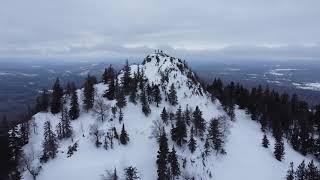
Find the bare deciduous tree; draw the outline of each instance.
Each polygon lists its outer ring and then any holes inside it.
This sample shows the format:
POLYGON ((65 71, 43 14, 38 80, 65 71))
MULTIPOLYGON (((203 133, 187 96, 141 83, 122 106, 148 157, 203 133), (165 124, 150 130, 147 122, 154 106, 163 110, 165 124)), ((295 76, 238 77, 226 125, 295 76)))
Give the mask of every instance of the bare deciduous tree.
POLYGON ((97 119, 102 121, 102 123, 105 119, 105 118, 109 116, 109 112, 111 107, 109 104, 105 104, 104 100, 102 96, 97 96, 93 110, 93 112, 97 114, 98 118, 97 119))
POLYGON ((22 164, 31 175, 34 180, 36 180, 37 176, 38 176, 42 168, 42 167, 38 161, 33 161, 35 160, 34 156, 35 157, 33 152, 31 152, 27 154, 25 153, 22 154, 21 157, 22 164))
POLYGON ((103 132, 99 130, 99 128, 97 124, 94 124, 90 126, 90 135, 94 136, 95 140, 95 144, 97 147, 101 147, 99 146, 103 143, 100 142, 100 138, 103 134, 103 132))
POLYGON ((152 125, 151 128, 152 129, 150 138, 154 138, 158 141, 163 132, 163 130, 165 126, 165 125, 162 120, 161 120, 157 119, 159 120, 154 120, 152 125))

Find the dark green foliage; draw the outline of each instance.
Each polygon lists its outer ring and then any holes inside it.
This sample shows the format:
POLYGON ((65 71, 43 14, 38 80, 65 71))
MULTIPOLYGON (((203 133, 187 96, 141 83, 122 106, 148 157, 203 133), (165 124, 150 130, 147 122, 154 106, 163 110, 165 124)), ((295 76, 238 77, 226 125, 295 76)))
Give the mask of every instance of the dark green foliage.
POLYGON ((194 138, 194 131, 193 126, 191 129, 189 142, 188 143, 189 150, 193 153, 196 149, 197 144, 195 139, 194 138))
POLYGON ((164 107, 162 111, 161 116, 162 121, 166 124, 168 124, 168 114, 165 107, 164 107))
POLYGON ((284 150, 284 146, 283 142, 282 137, 278 137, 280 138, 276 138, 276 141, 274 149, 274 154, 275 158, 279 161, 283 161, 281 160, 284 159, 284 154, 285 154, 284 150))
POLYGON ((47 89, 43 89, 41 94, 36 100, 36 112, 46 112, 48 111, 49 103, 49 95, 47 89))
POLYGON ((169 103, 174 106, 178 104, 177 94, 174 84, 171 84, 169 92, 168 99, 169 103))
POLYGON ((307 167, 306 172, 306 176, 307 180, 319 180, 320 178, 320 172, 316 165, 315 165, 313 160, 311 161, 310 161, 307 167))
POLYGON ((122 123, 123 119, 123 113, 121 108, 119 111, 119 123, 122 123))
POLYGON ((60 87, 60 83, 59 78, 57 78, 54 84, 52 89, 51 102, 51 112, 54 114, 58 113, 59 111, 60 113, 61 108, 63 92, 63 89, 60 87))
POLYGON ((157 107, 158 107, 162 100, 160 89, 158 85, 155 85, 153 88, 153 93, 152 93, 155 104, 156 102, 157 107))
POLYGON ((77 91, 75 89, 70 93, 72 94, 71 99, 70 105, 69 116, 71 120, 74 120, 78 118, 79 116, 80 109, 79 108, 78 98, 77 91))
POLYGON ((61 120, 58 124, 56 130, 57 128, 57 137, 60 139, 66 138, 70 138, 72 136, 73 132, 70 120, 67 109, 66 107, 63 107, 63 109, 61 113, 61 117, 60 120, 61 120))
POLYGON ((194 112, 193 113, 193 122, 195 130, 195 134, 201 136, 203 136, 203 134, 205 131, 205 126, 206 128, 205 121, 202 117, 202 113, 197 105, 196 108, 194 112))
POLYGON ((9 173, 8 175, 9 179, 20 179, 21 176, 19 171, 18 168, 20 157, 22 152, 22 148, 19 136, 18 126, 14 126, 10 131, 9 129, 8 144, 8 155, 9 159, 8 163, 9 173))
POLYGON ((305 163, 303 160, 301 163, 297 168, 295 174, 295 179, 298 180, 306 180, 306 168, 305 163))
POLYGON ((265 133, 262 140, 262 145, 264 148, 268 148, 269 144, 269 139, 268 141, 267 137, 265 133))
POLYGON ((133 180, 140 179, 140 176, 139 178, 137 168, 133 167, 134 166, 130 166, 124 169, 125 173, 126 180, 133 180))
POLYGON ((132 82, 131 75, 131 69, 129 65, 128 60, 126 60, 126 64, 124 66, 123 71, 123 75, 121 80, 123 88, 124 93, 125 95, 129 95, 131 88, 131 80, 132 82))
POLYGON ((78 143, 77 142, 72 145, 68 146, 68 148, 67 157, 71 157, 74 153, 75 152, 76 152, 78 147, 78 143))
POLYGON ((140 96, 142 108, 142 112, 147 116, 151 113, 151 108, 150 110, 149 104, 147 99, 146 94, 143 90, 141 93, 141 98, 140 96))
POLYGON ((83 95, 83 99, 84 109, 88 111, 88 110, 92 109, 92 108, 94 104, 94 98, 95 90, 94 85, 96 82, 96 78, 93 76, 88 75, 85 81, 84 86, 83 95))
POLYGON ((170 174, 173 179, 174 179, 178 176, 179 176, 181 172, 180 171, 180 167, 177 157, 176 152, 174 148, 175 147, 172 147, 172 151, 169 153, 168 158, 170 164, 170 168, 171 172, 170 174))
POLYGON ((124 124, 123 124, 120 136, 120 143, 124 145, 126 145, 129 141, 129 137, 125 129, 125 128, 124 124))
POLYGON ((223 138, 223 134, 221 130, 219 119, 212 119, 210 122, 209 128, 208 131, 208 138, 211 142, 213 146, 217 153, 222 152, 223 152, 223 145, 224 141, 223 138))
POLYGON ((182 146, 186 141, 187 133, 186 125, 182 116, 182 112, 181 107, 179 107, 176 113, 176 126, 171 130, 172 138, 177 144, 178 146, 182 146))
POLYGON ((287 170, 286 180, 294 180, 294 174, 295 174, 293 166, 293 162, 291 162, 290 165, 290 167, 288 171, 287 170))
POLYGON ((169 153, 168 146, 168 142, 167 144, 168 139, 167 139, 165 131, 163 130, 161 137, 160 135, 159 143, 159 147, 156 164, 157 164, 157 168, 158 180, 166 180, 167 178, 168 168, 167 170, 168 154, 169 153))
POLYGON ((39 159, 43 162, 48 162, 46 161, 50 158, 55 158, 58 151, 58 141, 55 134, 54 133, 52 129, 50 121, 46 121, 44 125, 44 140, 42 144, 43 150, 43 154, 41 158, 39 159))
POLYGON ((112 100, 116 97, 115 96, 116 87, 114 79, 111 79, 107 90, 106 91, 103 96, 110 100, 112 100))
POLYGON ((118 87, 117 89, 116 98, 117 102, 116 104, 120 109, 125 107, 127 103, 126 100, 124 92, 124 89, 122 87, 118 87))
POLYGON ((112 66, 111 64, 108 68, 106 68, 102 76, 102 82, 105 84, 109 84, 114 80, 115 76, 115 71, 113 67, 112 66))
POLYGON ((246 109, 247 113, 251 115, 251 118, 261 124, 261 130, 264 132, 268 130, 272 132, 274 137, 279 136, 280 131, 287 138, 294 149, 300 152, 304 155, 311 154, 319 157, 319 145, 316 143, 320 133, 320 107, 319 105, 314 108, 309 106, 306 102, 298 99, 297 95, 293 94, 291 97, 286 93, 280 94, 274 90, 271 90, 267 87, 263 89, 262 86, 254 87, 250 90, 247 89, 238 83, 236 85, 232 82, 224 86, 220 79, 215 79, 213 83, 207 86, 207 90, 219 99, 227 113, 233 117, 232 111, 234 111, 234 104, 238 104, 240 109, 246 109))

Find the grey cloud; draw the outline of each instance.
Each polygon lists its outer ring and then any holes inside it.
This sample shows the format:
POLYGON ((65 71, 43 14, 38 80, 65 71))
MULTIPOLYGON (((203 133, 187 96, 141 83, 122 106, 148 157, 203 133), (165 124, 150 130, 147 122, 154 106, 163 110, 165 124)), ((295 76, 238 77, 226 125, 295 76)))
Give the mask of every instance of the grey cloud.
POLYGON ((166 0, 162 1, 144 0, 136 1, 122 0, 118 1, 98 0, 30 0, 26 1, 12 0, 2 0, 0 4, 0 57, 55 57, 59 58, 72 57, 84 57, 88 58, 105 57, 143 57, 147 53, 152 52, 154 48, 159 48, 174 54, 196 58, 213 59, 319 59, 320 24, 316 22, 320 17, 320 1, 316 0, 301 1, 281 0, 240 0, 236 1, 226 0, 222 1, 214 0, 194 1, 190 0, 178 1, 172 1, 166 0))

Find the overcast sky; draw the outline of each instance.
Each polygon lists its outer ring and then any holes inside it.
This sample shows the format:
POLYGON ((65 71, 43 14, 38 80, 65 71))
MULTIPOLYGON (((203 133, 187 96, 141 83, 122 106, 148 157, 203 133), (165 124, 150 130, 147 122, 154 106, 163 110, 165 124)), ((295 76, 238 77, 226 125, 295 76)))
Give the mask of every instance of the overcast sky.
POLYGON ((0 57, 21 58, 59 58, 63 59, 70 58, 116 58, 143 57, 157 48, 178 56, 200 59, 280 59, 320 59, 320 0, 199 0, 160 0, 156 1, 150 0, 0 0, 0 57))

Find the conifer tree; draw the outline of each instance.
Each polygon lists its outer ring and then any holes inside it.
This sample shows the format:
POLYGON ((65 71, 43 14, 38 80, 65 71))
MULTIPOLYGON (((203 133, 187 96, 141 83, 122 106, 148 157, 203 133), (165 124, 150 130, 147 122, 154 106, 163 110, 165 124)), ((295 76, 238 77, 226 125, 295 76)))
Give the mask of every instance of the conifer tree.
POLYGON ((176 114, 176 127, 173 128, 172 131, 173 140, 175 140, 178 146, 182 146, 186 141, 187 134, 186 125, 183 119, 182 114, 181 106, 180 106, 177 111, 176 114))
POLYGON ((92 109, 92 108, 94 104, 94 96, 95 92, 94 83, 95 85, 94 77, 91 77, 89 74, 84 84, 83 96, 84 94, 83 102, 85 110, 87 110, 87 111, 91 109, 92 109))
POLYGON ((79 108, 78 97, 77 92, 78 91, 74 90, 73 89, 72 94, 70 105, 69 116, 71 120, 74 120, 78 118, 79 116, 80 109, 79 108))
POLYGON ((20 143, 18 127, 16 126, 14 126, 10 131, 9 129, 8 144, 8 153, 7 151, 9 158, 9 179, 20 179, 21 177, 21 175, 18 169, 19 162, 20 156, 22 152, 22 148, 20 143))
POLYGON ((262 140, 262 145, 264 148, 268 148, 269 144, 269 139, 268 141, 267 137, 265 133, 262 140))
POLYGON ((169 174, 173 177, 171 178, 174 179, 178 176, 179 176, 181 172, 180 171, 180 167, 177 157, 176 152, 174 148, 175 147, 172 147, 172 151, 169 153, 168 158, 170 165, 170 167, 171 173, 169 174))
POLYGON ((205 122, 203 118, 202 117, 202 113, 197 105, 196 108, 194 112, 193 113, 193 121, 195 129, 195 134, 201 136, 203 136, 203 134, 205 130, 205 122))
POLYGON ((50 158, 55 158, 58 151, 58 142, 56 136, 53 131, 51 125, 50 121, 46 121, 44 125, 44 140, 42 145, 43 149, 43 154, 41 158, 42 163, 43 162, 45 162, 50 158))
POLYGON ((57 78, 54 84, 52 89, 51 102, 51 112, 54 114, 58 113, 59 111, 60 113, 62 100, 63 93, 63 89, 61 88, 59 78, 57 78))
POLYGON ((168 114, 165 107, 164 107, 162 111, 161 116, 162 121, 166 124, 168 124, 168 114))
POLYGON ((218 119, 212 119, 210 122, 208 133, 208 137, 211 141, 214 149, 215 149, 217 153, 222 151, 223 149, 223 143, 224 143, 223 139, 223 135, 220 129, 220 123, 218 119))
POLYGON ((129 101, 134 104, 137 104, 137 89, 135 85, 134 88, 133 86, 129 97, 129 101))
POLYGON ((158 85, 155 85, 153 89, 153 98, 157 106, 158 107, 162 100, 160 89, 158 85))
POLYGON ((119 123, 122 123, 123 119, 123 113, 121 108, 119 111, 119 123))
POLYGON ((49 103, 49 95, 47 89, 43 89, 41 95, 37 98, 36 105, 36 111, 39 112, 46 112, 48 111, 49 103))
POLYGON ((159 147, 156 164, 157 164, 157 168, 158 180, 165 180, 169 177, 167 175, 168 169, 167 165, 168 159, 168 152, 169 152, 168 148, 168 144, 167 142, 168 140, 166 136, 166 135, 164 128, 161 137, 160 135, 159 143, 159 147))
POLYGON ((108 88, 105 92, 103 96, 110 100, 113 100, 115 98, 115 94, 116 88, 114 79, 112 79, 114 78, 110 79, 109 87, 108 88))
POLYGON ((102 76, 102 82, 105 84, 110 84, 110 83, 115 77, 115 71, 112 66, 111 64, 108 68, 106 68, 102 76))
POLYGON ((127 103, 126 100, 123 87, 119 87, 117 93, 116 98, 117 102, 116 104, 120 109, 126 106, 127 103))
POLYGON ((168 97, 169 103, 174 106, 178 104, 177 94, 174 84, 171 84, 168 97))
POLYGON ((188 106, 187 106, 184 112, 184 116, 186 124, 189 125, 190 125, 191 119, 191 113, 188 106))
POLYGON ((286 180, 294 180, 294 174, 295 174, 293 166, 293 162, 291 162, 290 165, 290 167, 288 171, 287 170, 286 180))
POLYGON ((295 180, 306 180, 306 170, 305 161, 303 160, 299 166, 298 166, 296 171, 295 174, 295 180))
POLYGON ((58 123, 57 132, 58 130, 57 134, 59 139, 66 138, 67 138, 71 137, 73 132, 70 120, 66 106, 65 108, 64 106, 62 111, 60 120, 62 120, 58 123))
POLYGON ((126 180, 136 180, 141 178, 139 177, 138 174, 137 168, 133 167, 134 166, 130 166, 124 169, 125 173, 126 180))
POLYGON ((276 138, 276 141, 274 149, 274 154, 275 158, 279 161, 283 161, 281 160, 284 159, 284 145, 282 139, 282 137, 278 137, 280 138, 276 138))
POLYGON ((121 80, 123 88, 124 94, 127 95, 128 95, 131 89, 130 90, 131 82, 131 69, 129 65, 128 60, 126 60, 126 63, 123 69, 124 72, 121 80))
POLYGON ((204 148, 204 153, 207 157, 209 155, 210 151, 210 144, 208 136, 205 141, 204 148))
POLYGON ((306 179, 311 180, 316 180, 320 179, 320 172, 317 167, 314 163, 314 162, 315 161, 311 160, 308 165, 307 169, 306 170, 306 179))
POLYGON ((125 128, 124 124, 123 124, 120 136, 120 143, 124 145, 126 145, 129 141, 129 137, 125 129, 125 128))
POLYGON ((147 117, 151 112, 151 108, 150 110, 149 104, 147 100, 146 94, 143 90, 141 93, 141 101, 142 107, 142 111, 147 117))
POLYGON ((29 131, 30 127, 29 122, 30 121, 27 120, 23 121, 20 125, 19 133, 20 137, 19 140, 20 138, 20 142, 22 146, 28 143, 29 139, 29 131))
POLYGON ((195 139, 194 138, 194 131, 193 127, 191 127, 190 136, 190 138, 188 144, 189 150, 193 153, 196 149, 197 144, 195 139))

